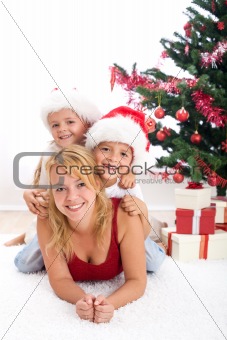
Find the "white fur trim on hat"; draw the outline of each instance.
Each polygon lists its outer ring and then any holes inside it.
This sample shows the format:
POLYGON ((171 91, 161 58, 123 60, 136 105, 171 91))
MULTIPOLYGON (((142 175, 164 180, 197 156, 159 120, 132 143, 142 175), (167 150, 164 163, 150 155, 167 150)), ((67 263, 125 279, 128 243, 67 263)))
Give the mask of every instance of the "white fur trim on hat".
POLYGON ((132 166, 139 165, 143 166, 145 161, 148 154, 146 151, 147 139, 139 124, 138 124, 130 118, 122 116, 119 114, 114 117, 101 119, 92 126, 88 131, 86 135, 86 142, 85 146, 89 149, 92 150, 96 147, 102 142, 117 142, 124 143, 128 145, 133 148, 133 159, 132 166))
POLYGON ((48 121, 48 117, 51 113, 60 111, 62 109, 66 108, 73 109, 80 119, 88 123, 92 124, 102 117, 102 115, 96 105, 89 100, 83 95, 79 93, 76 89, 72 89, 69 91, 62 93, 58 88, 57 90, 53 90, 43 103, 41 110, 41 117, 43 121, 45 126, 50 129, 48 121))

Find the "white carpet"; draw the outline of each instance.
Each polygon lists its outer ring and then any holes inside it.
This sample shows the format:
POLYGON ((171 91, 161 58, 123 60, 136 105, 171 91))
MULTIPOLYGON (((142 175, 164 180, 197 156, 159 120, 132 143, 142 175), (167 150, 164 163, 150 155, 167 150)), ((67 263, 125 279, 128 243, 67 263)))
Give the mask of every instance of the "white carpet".
MULTIPOLYGON (((49 285, 47 275, 43 273, 27 275, 17 272, 13 262, 14 257, 21 248, 21 246, 7 248, 2 245, 3 241, 12 238, 8 235, 0 235, 0 339, 11 340, 43 339, 48 340, 68 339, 83 340, 128 340, 164 340, 216 340, 227 339, 227 260, 211 261, 202 260, 189 263, 177 263, 168 257, 163 264, 159 272, 155 275, 149 274, 146 292, 143 297, 135 302, 115 311, 115 316, 109 324, 95 324, 80 320, 74 312, 74 306, 57 298, 49 285)), ((123 276, 119 277, 111 281, 99 283, 80 283, 87 292, 92 292, 96 294, 109 292, 120 285, 123 281, 123 276)))

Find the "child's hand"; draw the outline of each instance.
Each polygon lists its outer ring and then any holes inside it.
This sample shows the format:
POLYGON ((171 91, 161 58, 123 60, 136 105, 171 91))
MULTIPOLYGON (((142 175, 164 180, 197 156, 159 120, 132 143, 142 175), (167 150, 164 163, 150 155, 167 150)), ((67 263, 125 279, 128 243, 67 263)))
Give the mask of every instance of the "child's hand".
POLYGON ((94 304, 94 322, 97 323, 105 323, 110 321, 114 314, 114 306, 108 302, 108 301, 104 296, 100 295, 95 299, 94 304))
POLYGON ((134 196, 126 195, 121 199, 121 206, 126 213, 127 211, 129 215, 133 216, 142 214, 141 207, 140 209, 141 203, 141 202, 144 204, 143 202, 134 196))
POLYGON ((135 187, 135 175, 130 172, 128 174, 122 175, 119 183, 119 186, 124 189, 129 189, 135 187))
POLYGON ((38 215, 39 214, 39 210, 40 204, 37 198, 38 197, 40 197, 41 193, 47 190, 42 189, 33 190, 35 189, 33 189, 28 190, 24 191, 23 197, 29 210, 34 214, 38 215))
POLYGON ((76 312, 81 319, 83 319, 94 322, 94 306, 95 296, 94 296, 90 294, 86 294, 83 298, 77 301, 76 306, 76 312))

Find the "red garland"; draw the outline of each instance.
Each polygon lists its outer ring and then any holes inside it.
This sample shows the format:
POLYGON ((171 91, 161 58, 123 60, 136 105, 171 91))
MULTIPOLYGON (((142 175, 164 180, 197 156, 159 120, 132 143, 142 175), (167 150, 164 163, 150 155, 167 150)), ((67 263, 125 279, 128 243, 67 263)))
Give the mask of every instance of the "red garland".
POLYGON ((227 180, 226 180, 218 175, 217 174, 216 172, 212 171, 211 170, 207 164, 198 156, 196 156, 195 159, 197 162, 199 166, 203 168, 204 172, 205 175, 208 176, 212 173, 213 175, 217 177, 217 186, 219 186, 223 187, 227 186, 227 180))
MULTIPOLYGON (((188 78, 179 79, 175 77, 169 77, 167 82, 160 81, 155 81, 151 79, 147 76, 141 76, 135 69, 130 76, 126 72, 122 72, 116 67, 114 70, 114 78, 115 76, 114 82, 122 87, 126 91, 128 92, 128 96, 129 98, 127 102, 128 105, 134 103, 135 108, 142 110, 143 108, 141 103, 141 99, 135 91, 138 86, 142 86, 147 89, 151 91, 157 91, 161 89, 169 93, 176 94, 180 94, 180 90, 176 86, 183 81, 186 83, 189 88, 191 88, 195 86, 198 80, 199 79, 186 79, 188 78)), ((221 108, 217 107, 212 107, 212 103, 215 99, 199 90, 192 92, 192 98, 195 103, 197 110, 207 118, 207 120, 213 123, 217 126, 222 127, 227 123, 227 116, 221 115, 225 110, 221 108)), ((112 72, 113 70, 110 68, 112 72)))
MULTIPOLYGON (((214 48, 213 51, 214 52, 202 52, 201 55, 201 66, 206 68, 210 66, 211 64, 212 68, 217 68, 217 63, 222 63, 222 59, 223 55, 227 52, 227 41, 225 40, 222 41, 217 43, 214 48)), ((218 25, 221 27, 222 27, 222 25, 218 25)), ((219 27, 217 28, 221 29, 219 27)))
POLYGON ((197 90, 192 93, 192 98, 195 104, 196 109, 204 116, 208 119, 206 120, 215 124, 215 125, 220 127, 224 127, 227 121, 227 117, 223 115, 221 115, 225 110, 221 108, 212 106, 212 102, 214 101, 214 98, 209 95, 202 92, 201 90, 197 90))

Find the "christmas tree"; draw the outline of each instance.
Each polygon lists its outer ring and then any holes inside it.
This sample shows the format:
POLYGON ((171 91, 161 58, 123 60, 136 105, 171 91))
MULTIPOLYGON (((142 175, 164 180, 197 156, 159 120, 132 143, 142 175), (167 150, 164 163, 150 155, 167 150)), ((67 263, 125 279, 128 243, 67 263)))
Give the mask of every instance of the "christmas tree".
POLYGON ((173 170, 173 179, 179 183, 186 177, 190 178, 192 185, 199 185, 201 180, 206 180, 210 186, 217 186, 217 195, 225 196, 227 181, 227 41, 227 0, 194 0, 186 10, 187 21, 184 26, 184 34, 175 32, 173 41, 166 38, 161 39, 161 44, 165 48, 160 58, 163 64, 166 58, 170 58, 178 69, 188 76, 181 78, 166 74, 162 71, 160 65, 139 73, 135 63, 130 74, 122 67, 117 64, 111 67, 111 89, 116 84, 120 85, 128 94, 128 105, 133 105, 135 108, 148 111, 151 118, 147 123, 152 125, 152 121, 156 123, 156 130, 149 134, 149 138, 152 145, 159 145, 168 152, 168 156, 157 158, 157 167, 167 167, 173 170), (173 129, 163 126, 162 119, 168 115, 176 120, 178 129, 173 129))

